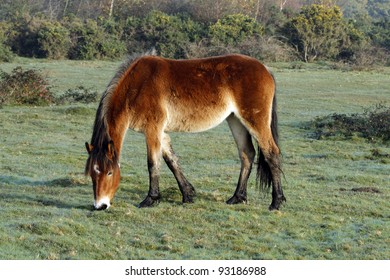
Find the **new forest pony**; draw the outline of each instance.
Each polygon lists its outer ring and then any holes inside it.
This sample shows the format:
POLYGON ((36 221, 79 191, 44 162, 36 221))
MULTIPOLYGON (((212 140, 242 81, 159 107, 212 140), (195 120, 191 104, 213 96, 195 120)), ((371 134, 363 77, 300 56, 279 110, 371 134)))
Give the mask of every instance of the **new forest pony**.
POLYGON ((140 203, 139 207, 150 207, 160 200, 159 181, 160 166, 162 157, 176 178, 184 203, 192 203, 195 193, 194 188, 183 174, 170 142, 169 132, 200 132, 213 128, 226 119, 236 142, 241 163, 241 169, 235 193, 226 203, 231 204, 247 202, 247 183, 255 157, 255 151, 252 141, 252 137, 258 145, 258 157, 257 178, 263 188, 272 186, 272 202, 268 209, 273 210, 278 209, 285 198, 282 191, 281 178, 280 152, 278 145, 275 82, 273 77, 264 65, 253 58, 241 55, 227 55, 225 56, 187 60, 172 60, 154 56, 141 56, 123 63, 106 89, 101 99, 96 115, 91 142, 85 144, 89 155, 86 165, 85 173, 90 175, 93 183, 94 207, 99 210, 109 208, 120 181, 120 166, 119 161, 124 138, 128 128, 144 134, 147 146, 147 163, 149 174, 149 190, 145 199, 140 203))

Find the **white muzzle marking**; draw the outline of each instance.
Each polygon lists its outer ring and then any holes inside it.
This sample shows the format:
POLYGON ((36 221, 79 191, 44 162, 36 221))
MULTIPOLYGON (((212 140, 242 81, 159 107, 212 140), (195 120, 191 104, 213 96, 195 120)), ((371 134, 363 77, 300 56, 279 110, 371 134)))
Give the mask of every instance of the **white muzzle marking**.
POLYGON ((103 205, 106 205, 106 208, 104 209, 108 209, 110 206, 110 199, 108 197, 105 197, 101 198, 97 203, 95 200, 94 205, 95 209, 101 209, 103 205))

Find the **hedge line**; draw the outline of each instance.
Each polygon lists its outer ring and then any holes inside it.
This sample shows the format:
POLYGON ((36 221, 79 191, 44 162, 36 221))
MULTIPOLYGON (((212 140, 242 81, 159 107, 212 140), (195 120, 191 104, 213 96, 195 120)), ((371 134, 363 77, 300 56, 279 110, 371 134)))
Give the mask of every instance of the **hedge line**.
POLYGON ((280 13, 278 15, 282 17, 278 25, 265 26, 249 16, 241 14, 226 15, 215 22, 199 22, 185 14, 170 15, 160 11, 153 11, 142 17, 131 16, 119 20, 100 18, 83 20, 74 16, 62 18, 61 20, 50 20, 43 16, 22 16, 11 21, 0 21, 0 61, 11 61, 14 55, 29 57, 56 59, 77 59, 81 60, 98 59, 117 59, 128 53, 140 53, 153 48, 162 56, 172 58, 200 57, 235 52, 246 54, 267 61, 315 60, 342 60, 354 63, 372 64, 377 62, 383 64, 389 63, 388 48, 384 47, 389 37, 384 27, 375 33, 367 34, 355 28, 351 22, 344 19, 341 12, 335 15, 337 22, 326 16, 340 10, 336 7, 330 8, 319 5, 311 5, 310 7, 302 8, 300 14, 290 18, 280 13), (374 38, 382 38, 381 45, 374 38), (378 33, 384 36, 373 36, 378 33), (379 45, 371 44, 376 41, 379 45))
POLYGON ((259 40, 264 33, 264 27, 251 18, 241 14, 227 16, 212 25, 208 26, 183 15, 168 15, 159 11, 152 11, 145 18, 129 17, 126 21, 117 22, 110 20, 93 20, 89 19, 84 21, 78 18, 69 18, 59 21, 51 21, 45 18, 33 17, 22 18, 15 23, 0 21, 0 60, 6 61, 11 60, 13 54, 29 57, 56 59, 114 59, 122 56, 126 53, 140 52, 154 47, 158 53, 166 57, 177 58, 183 58, 196 55, 195 51, 200 53, 203 46, 214 50, 228 48, 239 48, 241 44, 259 40))

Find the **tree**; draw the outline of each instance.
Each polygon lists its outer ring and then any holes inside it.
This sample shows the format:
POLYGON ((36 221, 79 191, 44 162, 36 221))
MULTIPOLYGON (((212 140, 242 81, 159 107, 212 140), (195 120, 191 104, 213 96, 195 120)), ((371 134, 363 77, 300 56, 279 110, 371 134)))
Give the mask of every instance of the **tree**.
POLYGON ((287 25, 286 34, 289 34, 290 40, 295 46, 297 50, 301 53, 303 58, 306 62, 313 61, 318 58, 327 59, 331 59, 336 58, 343 48, 345 48, 349 43, 347 28, 347 25, 343 18, 342 12, 338 6, 329 7, 322 5, 313 4, 309 6, 304 6, 301 10, 300 14, 293 18, 287 25))

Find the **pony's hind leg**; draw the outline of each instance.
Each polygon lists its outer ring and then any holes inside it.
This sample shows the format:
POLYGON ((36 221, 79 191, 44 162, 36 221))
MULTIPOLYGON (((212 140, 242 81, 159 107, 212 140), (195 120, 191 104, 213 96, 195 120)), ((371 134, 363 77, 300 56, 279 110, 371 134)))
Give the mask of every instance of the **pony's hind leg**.
POLYGON ((234 138, 237 145, 239 155, 241 162, 241 169, 239 178, 236 189, 234 195, 226 202, 229 204, 235 204, 245 202, 247 201, 247 182, 249 178, 251 171, 255 155, 255 150, 252 143, 251 135, 239 119, 232 114, 227 119, 230 128, 234 138))
POLYGON ((193 186, 189 182, 184 175, 178 162, 178 158, 175 154, 173 150, 170 142, 170 138, 168 134, 164 134, 163 141, 163 156, 164 160, 171 171, 174 175, 177 181, 178 185, 183 197, 183 203, 192 203, 195 195, 195 190, 193 186))
POLYGON ((282 190, 281 179, 281 170, 280 155, 280 151, 273 138, 270 130, 269 133, 264 133, 263 136, 258 138, 259 150, 258 174, 258 178, 263 188, 272 184, 272 201, 269 210, 278 210, 281 204, 286 201, 285 197, 282 190))
POLYGON ((277 142, 277 136, 276 117, 271 120, 271 125, 268 125, 268 120, 270 115, 265 113, 265 114, 258 116, 247 116, 247 118, 242 120, 245 126, 257 142, 259 147, 258 155, 257 178, 260 183, 260 186, 264 189, 272 186, 272 202, 268 210, 278 210, 281 204, 286 200, 282 191, 281 178, 281 170, 280 151, 277 142))

